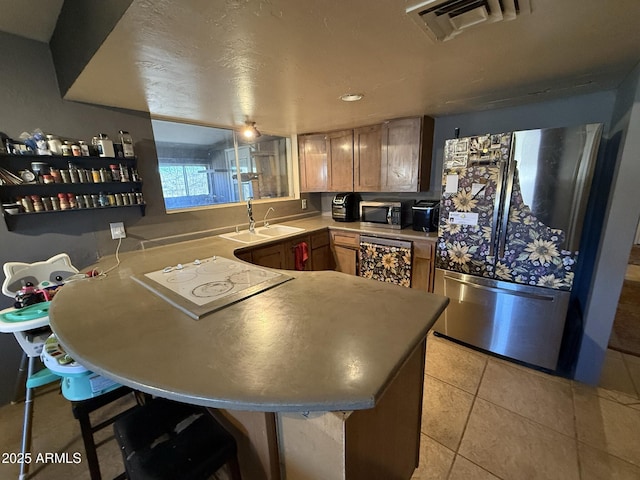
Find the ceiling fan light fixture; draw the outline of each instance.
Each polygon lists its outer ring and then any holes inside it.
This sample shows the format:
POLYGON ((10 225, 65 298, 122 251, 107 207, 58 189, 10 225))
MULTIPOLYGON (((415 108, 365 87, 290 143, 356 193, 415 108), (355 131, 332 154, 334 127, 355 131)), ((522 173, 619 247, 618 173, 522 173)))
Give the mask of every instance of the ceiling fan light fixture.
POLYGON ((242 127, 241 132, 242 136, 247 139, 252 139, 257 138, 261 136, 261 134, 255 126, 256 122, 249 122, 249 121, 244 124, 246 125, 242 127))
POLYGON ((359 93, 348 93, 343 95, 339 98, 343 101, 348 102, 353 102, 361 100, 364 96, 363 94, 359 93))

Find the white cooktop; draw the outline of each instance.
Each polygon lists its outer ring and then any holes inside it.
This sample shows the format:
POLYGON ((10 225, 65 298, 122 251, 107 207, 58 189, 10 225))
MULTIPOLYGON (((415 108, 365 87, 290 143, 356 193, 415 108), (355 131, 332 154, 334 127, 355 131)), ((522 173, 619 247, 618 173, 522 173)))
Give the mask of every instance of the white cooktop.
POLYGON ((133 275, 133 279, 170 303, 194 318, 199 319, 208 314, 292 279, 290 276, 241 262, 215 256, 208 259, 194 261, 169 267, 142 275, 133 275))

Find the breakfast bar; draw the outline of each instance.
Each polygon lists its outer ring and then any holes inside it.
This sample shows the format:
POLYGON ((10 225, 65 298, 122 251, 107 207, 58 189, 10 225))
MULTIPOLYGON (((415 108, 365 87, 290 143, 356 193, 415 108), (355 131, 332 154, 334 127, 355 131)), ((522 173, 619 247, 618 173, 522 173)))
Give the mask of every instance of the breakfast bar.
MULTIPOLYGON (((102 276, 68 283, 58 294, 50 309, 51 327, 69 353, 84 366, 122 384, 153 395, 212 408, 225 419, 235 435, 240 436, 240 461, 244 479, 279 478, 281 464, 287 478, 410 478, 418 456, 425 337, 447 304, 446 297, 331 271, 306 272, 280 271, 293 278, 225 306, 197 320, 132 278, 177 266, 185 270, 224 259, 249 266, 233 255, 239 244, 217 236, 121 254, 119 267, 102 276), (391 451, 396 439, 404 439, 411 447, 400 446, 401 452, 391 451), (347 445, 358 452, 346 453, 347 445)), ((116 264, 116 257, 106 257, 93 267, 105 271, 116 264)))

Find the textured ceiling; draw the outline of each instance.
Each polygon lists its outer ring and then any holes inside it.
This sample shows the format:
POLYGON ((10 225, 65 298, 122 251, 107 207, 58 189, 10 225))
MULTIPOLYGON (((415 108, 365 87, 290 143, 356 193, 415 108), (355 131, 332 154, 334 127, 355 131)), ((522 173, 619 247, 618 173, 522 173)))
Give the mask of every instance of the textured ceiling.
POLYGON ((178 119, 218 126, 238 126, 250 118, 265 132, 277 134, 301 133, 376 123, 384 119, 419 114, 438 116, 527 103, 569 95, 614 89, 640 60, 640 2, 636 0, 531 0, 531 12, 512 21, 473 27, 447 43, 433 43, 422 29, 404 12, 415 1, 393 0, 135 0, 66 95, 68 99, 146 111, 159 118, 178 119), (346 92, 364 93, 363 101, 347 104, 337 99, 346 92))

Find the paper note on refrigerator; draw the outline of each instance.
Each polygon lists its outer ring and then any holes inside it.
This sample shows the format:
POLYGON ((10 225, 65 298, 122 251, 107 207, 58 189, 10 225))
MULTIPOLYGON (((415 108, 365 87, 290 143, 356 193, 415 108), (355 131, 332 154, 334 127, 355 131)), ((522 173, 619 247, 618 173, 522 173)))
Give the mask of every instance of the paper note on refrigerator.
POLYGON ((478 213, 464 212, 449 212, 449 222, 450 224, 474 226, 478 225, 478 213))
POLYGON ((472 186, 471 190, 471 194, 474 198, 478 196, 482 193, 481 197, 482 196, 484 196, 484 192, 483 192, 487 184, 483 183, 473 183, 472 186))
POLYGON ((458 190, 458 175, 456 174, 447 174, 446 177, 445 192, 443 193, 456 193, 458 190))

